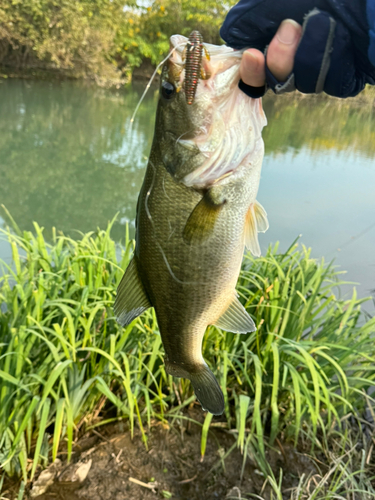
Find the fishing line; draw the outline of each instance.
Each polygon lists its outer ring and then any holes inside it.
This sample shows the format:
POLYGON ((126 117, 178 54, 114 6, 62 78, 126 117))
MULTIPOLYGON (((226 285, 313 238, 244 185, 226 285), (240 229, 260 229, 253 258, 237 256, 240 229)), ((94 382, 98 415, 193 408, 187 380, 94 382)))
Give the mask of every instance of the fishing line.
POLYGON ((149 81, 140 99, 130 120, 130 124, 129 133, 131 134, 133 123, 137 112, 154 79, 157 73, 160 68, 174 53, 178 48, 184 45, 186 45, 186 42, 182 42, 174 47, 170 52, 165 59, 164 59, 159 63, 149 81))
POLYGON ((365 228, 365 229, 356 235, 355 235, 341 245, 339 245, 337 249, 333 252, 341 251, 344 248, 353 243, 360 238, 365 235, 371 230, 375 227, 375 222, 373 223, 365 228))

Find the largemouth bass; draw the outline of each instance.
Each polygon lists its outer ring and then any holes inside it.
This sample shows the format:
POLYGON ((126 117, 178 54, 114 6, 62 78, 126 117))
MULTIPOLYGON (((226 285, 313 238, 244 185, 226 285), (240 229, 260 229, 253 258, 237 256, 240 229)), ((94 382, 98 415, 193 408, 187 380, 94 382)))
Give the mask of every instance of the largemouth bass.
POLYGON ((248 97, 238 89, 240 60, 242 53, 225 46, 203 45, 196 31, 188 39, 177 34, 171 37, 172 54, 164 66, 162 72, 154 138, 147 168, 137 205, 135 254, 118 288, 114 309, 118 320, 124 327, 149 307, 154 307, 165 352, 165 368, 170 375, 189 379, 203 408, 216 415, 224 411, 224 399, 220 386, 203 358, 201 350, 203 337, 209 324, 231 332, 244 333, 256 330, 254 323, 238 299, 235 289, 240 270, 245 245, 256 256, 260 255, 258 232, 268 230, 267 214, 256 200, 259 183, 264 150, 261 132, 266 120, 260 99, 255 100, 248 97))

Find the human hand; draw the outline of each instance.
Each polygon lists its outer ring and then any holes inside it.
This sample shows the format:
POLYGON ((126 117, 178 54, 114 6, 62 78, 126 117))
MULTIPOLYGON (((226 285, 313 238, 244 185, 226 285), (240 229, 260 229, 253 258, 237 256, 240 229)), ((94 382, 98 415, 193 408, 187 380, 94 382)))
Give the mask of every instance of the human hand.
MULTIPOLYGON (((270 43, 267 52, 267 64, 269 69, 276 79, 282 82, 285 81, 292 72, 294 65, 294 59, 302 34, 302 26, 293 20, 287 19, 282 22, 276 34, 270 43)), ((244 83, 253 87, 263 87, 266 83, 265 60, 264 53, 256 49, 249 49, 243 53, 240 69, 240 76, 244 83)))
POLYGON ((346 97, 355 95, 363 89, 366 83, 375 84, 375 67, 370 63, 371 52, 368 33, 369 27, 366 15, 366 0, 355 1, 351 0, 295 0, 242 0, 230 10, 221 30, 221 35, 228 45, 237 49, 249 48, 244 52, 241 68, 242 81, 256 89, 249 88, 249 96, 260 97, 259 89, 265 82, 276 94, 297 89, 305 93, 318 93, 322 91, 338 97, 346 97), (265 62, 264 50, 269 43, 265 62), (252 90, 257 90, 256 95, 251 95, 252 90))

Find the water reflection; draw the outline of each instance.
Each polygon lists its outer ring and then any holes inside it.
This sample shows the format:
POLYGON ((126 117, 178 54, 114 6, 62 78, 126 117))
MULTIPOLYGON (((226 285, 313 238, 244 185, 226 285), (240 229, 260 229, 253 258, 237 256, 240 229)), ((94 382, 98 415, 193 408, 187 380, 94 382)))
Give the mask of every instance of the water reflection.
MULTIPOLYGON (((128 124, 142 89, 114 93, 67 82, 55 83, 0 80, 0 203, 5 205, 22 229, 33 230, 33 220, 44 226, 47 239, 53 226, 74 237, 76 230, 86 232, 104 226, 119 212, 118 220, 114 227, 113 236, 118 240, 123 238, 125 221, 134 221, 136 202, 153 136, 156 93, 151 90, 138 112, 130 139, 128 124)), ((304 234, 303 241, 313 247, 315 256, 338 257, 338 262, 350 271, 349 279, 362 282, 362 296, 375 286, 374 248, 375 244, 375 217, 373 187, 375 183, 375 110, 370 99, 361 105, 355 106, 343 101, 314 98, 275 98, 268 96, 263 103, 269 124, 264 131, 266 151, 259 196, 269 215, 270 231, 260 239, 263 249, 271 242, 280 240, 285 247, 300 233, 304 234)), ((0 256, 4 257, 7 250, 0 246, 0 256)))
MULTIPOLYGON (((134 220, 137 195, 143 178, 143 171, 152 140, 155 101, 151 93, 138 114, 133 127, 132 142, 126 135, 127 125, 139 96, 139 92, 131 91, 119 95, 92 88, 87 88, 67 82, 56 84, 41 82, 3 81, 0 87, 0 179, 0 201, 5 205, 22 229, 32 230, 34 221, 45 227, 47 238, 53 226, 70 234, 75 230, 87 231, 104 226, 119 211, 121 221, 134 220)), ((119 221, 114 229, 114 236, 120 238, 124 233, 119 221)))
POLYGON ((264 101, 264 106, 269 124, 265 129, 263 136, 265 141, 267 154, 276 153, 284 153, 291 149, 298 152, 302 147, 307 148, 311 156, 318 152, 338 151, 354 151, 374 159, 375 153, 375 95, 364 97, 362 101, 331 99, 320 96, 306 96, 302 97, 284 96, 278 99, 269 93, 264 101))

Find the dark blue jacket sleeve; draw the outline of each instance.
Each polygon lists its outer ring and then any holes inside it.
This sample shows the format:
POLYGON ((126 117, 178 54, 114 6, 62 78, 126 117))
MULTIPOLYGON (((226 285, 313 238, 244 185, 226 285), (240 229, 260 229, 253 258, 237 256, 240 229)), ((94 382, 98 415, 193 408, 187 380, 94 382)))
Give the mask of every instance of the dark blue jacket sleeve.
POLYGON ((253 47, 263 51, 272 39, 282 21, 288 17, 304 25, 304 33, 296 55, 294 71, 296 88, 304 92, 314 92, 317 87, 314 80, 321 72, 320 64, 322 59, 319 54, 329 54, 329 64, 323 90, 331 95, 346 97, 355 95, 363 89, 366 83, 375 84, 375 0, 295 0, 240 0, 229 12, 220 32, 221 36, 228 45, 238 49, 253 47), (318 15, 310 15, 318 9, 318 15), (334 30, 334 35, 332 38, 332 25, 334 30), (328 38, 332 45, 328 46, 328 38))
POLYGON ((373 66, 375 67, 375 0, 368 0, 367 7, 367 13, 369 25, 369 32, 370 42, 369 49, 368 53, 369 59, 373 66))

